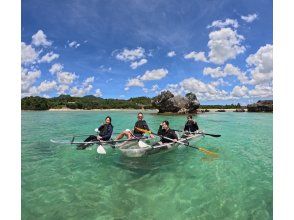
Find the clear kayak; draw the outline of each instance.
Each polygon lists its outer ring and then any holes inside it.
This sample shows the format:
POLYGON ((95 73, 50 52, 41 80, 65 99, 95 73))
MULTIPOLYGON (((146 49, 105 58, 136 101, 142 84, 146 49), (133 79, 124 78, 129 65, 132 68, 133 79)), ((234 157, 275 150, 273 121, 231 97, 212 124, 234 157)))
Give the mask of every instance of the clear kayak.
MULTIPOLYGON (((176 142, 160 144, 156 143, 147 143, 147 141, 141 140, 140 139, 137 143, 133 143, 127 142, 129 143, 123 143, 116 146, 122 153, 124 155, 128 157, 141 157, 145 155, 149 155, 158 153, 163 152, 167 152, 176 149, 181 144, 176 142)), ((204 138, 204 134, 200 133, 196 134, 191 134, 185 137, 186 138, 181 138, 177 141, 182 142, 187 144, 192 140, 200 140, 203 136, 204 138)))

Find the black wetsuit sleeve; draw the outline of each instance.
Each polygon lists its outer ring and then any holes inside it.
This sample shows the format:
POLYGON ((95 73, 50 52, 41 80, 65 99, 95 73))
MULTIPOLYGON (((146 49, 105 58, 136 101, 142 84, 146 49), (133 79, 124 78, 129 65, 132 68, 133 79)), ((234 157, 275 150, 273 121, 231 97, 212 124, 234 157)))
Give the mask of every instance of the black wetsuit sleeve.
POLYGON ((184 127, 184 131, 189 131, 189 127, 187 121, 184 127))
POLYGON ((159 135, 163 135, 162 125, 160 125, 157 133, 159 135))
POLYGON ((97 129, 100 131, 102 131, 105 125, 104 124, 102 125, 97 129))
POLYGON ((195 131, 199 130, 199 128, 197 122, 194 122, 194 125, 195 131))
POLYGON ((170 134, 170 138, 173 139, 177 139, 178 141, 178 138, 175 132, 176 131, 171 131, 170 134))

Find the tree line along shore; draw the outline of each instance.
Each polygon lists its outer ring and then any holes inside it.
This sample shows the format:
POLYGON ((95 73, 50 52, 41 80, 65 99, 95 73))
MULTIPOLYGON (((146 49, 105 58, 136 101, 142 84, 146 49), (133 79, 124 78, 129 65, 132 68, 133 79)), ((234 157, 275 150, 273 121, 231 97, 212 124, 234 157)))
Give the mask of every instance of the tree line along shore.
MULTIPOLYGON (((152 110, 158 109, 158 106, 153 102, 154 98, 144 97, 139 97, 131 98, 126 100, 122 99, 105 99, 98 97, 90 95, 82 97, 73 97, 69 95, 60 95, 60 96, 51 98, 47 98, 36 96, 25 97, 21 99, 21 109, 24 110, 37 110, 35 111, 44 110, 94 110, 98 109, 102 110, 111 109, 126 109, 143 110, 152 110)), ((231 111, 238 111, 242 112, 246 111, 259 111, 272 112, 272 100, 267 100, 267 105, 271 105, 271 108, 263 107, 259 107, 262 109, 258 109, 258 102, 252 105, 252 107, 248 106, 242 106, 238 103, 239 104, 221 105, 199 105, 197 109, 191 113, 208 112, 213 110, 222 112, 226 110, 231 111)), ((259 102, 265 102, 264 100, 259 102)))

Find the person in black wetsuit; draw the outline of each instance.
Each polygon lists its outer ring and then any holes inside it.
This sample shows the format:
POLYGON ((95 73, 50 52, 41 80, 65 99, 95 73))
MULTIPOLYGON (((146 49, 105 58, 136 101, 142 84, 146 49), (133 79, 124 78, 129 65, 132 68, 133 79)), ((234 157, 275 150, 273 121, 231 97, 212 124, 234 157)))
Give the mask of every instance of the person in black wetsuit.
MULTIPOLYGON (((138 120, 137 121, 134 126, 134 130, 132 131, 129 129, 127 129, 119 134, 115 139, 116 140, 122 139, 125 135, 128 139, 139 138, 143 137, 144 133, 140 131, 137 130, 136 127, 146 130, 150 130, 146 121, 144 120, 143 119, 143 113, 141 112, 140 111, 137 115, 138 120)), ((150 135, 151 139, 153 136, 154 135, 150 135)))
MULTIPOLYGON (((99 141, 106 141, 110 140, 113 130, 113 126, 111 123, 111 118, 112 117, 108 116, 105 119, 105 123, 98 128, 99 133, 98 136, 92 135, 90 135, 86 140, 85 138, 84 142, 99 141)), ((91 145, 94 145, 90 143, 82 143, 84 144, 79 144, 77 147, 78 150, 82 149, 82 150, 91 145)))
POLYGON ((197 132, 195 131, 199 130, 199 128, 197 122, 193 120, 192 115, 190 115, 187 117, 187 121, 185 125, 184 130, 186 133, 197 132))
POLYGON ((161 138, 160 142, 163 143, 167 143, 174 142, 172 141, 173 140, 175 141, 179 140, 178 139, 177 135, 176 135, 175 131, 169 128, 169 122, 167 121, 163 121, 160 125, 158 131, 158 133, 157 134, 161 136, 161 138), (166 137, 170 139, 173 139, 171 140, 170 140, 163 138, 165 137, 166 137))

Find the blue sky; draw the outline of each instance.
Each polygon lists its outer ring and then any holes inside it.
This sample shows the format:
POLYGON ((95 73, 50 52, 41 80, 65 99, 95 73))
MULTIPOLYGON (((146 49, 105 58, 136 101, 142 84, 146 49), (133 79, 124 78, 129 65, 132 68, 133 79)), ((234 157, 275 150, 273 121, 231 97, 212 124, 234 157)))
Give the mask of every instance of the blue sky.
POLYGON ((168 1, 143 1, 139 0, 125 1, 86 1, 22 0, 22 96, 37 95, 47 97, 53 97, 63 93, 75 96, 82 96, 91 94, 105 98, 127 98, 139 96, 153 97, 162 91, 169 89, 174 93, 183 95, 188 92, 194 92, 202 104, 227 104, 240 102, 246 104, 261 99, 272 99, 272 53, 273 49, 272 42, 272 1, 236 1, 232 0, 168 1))

